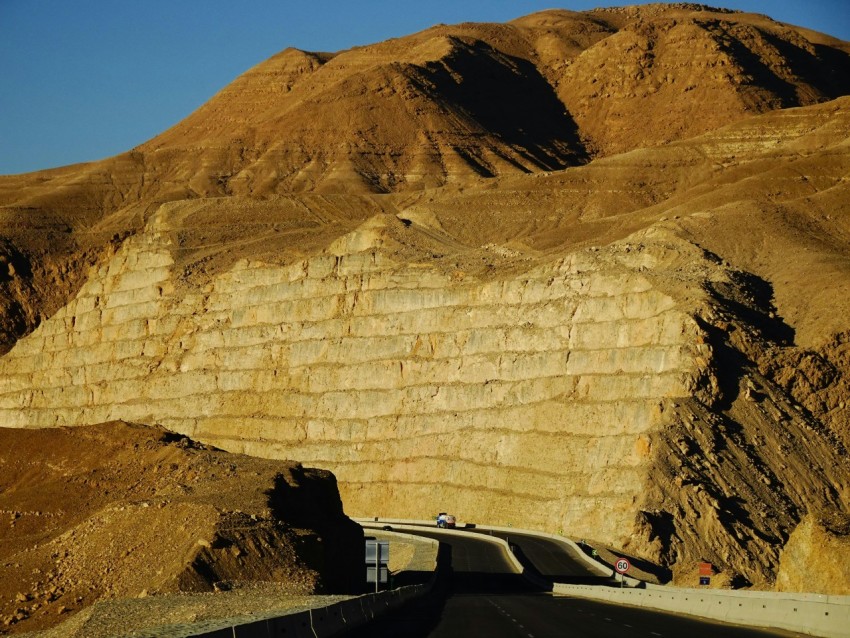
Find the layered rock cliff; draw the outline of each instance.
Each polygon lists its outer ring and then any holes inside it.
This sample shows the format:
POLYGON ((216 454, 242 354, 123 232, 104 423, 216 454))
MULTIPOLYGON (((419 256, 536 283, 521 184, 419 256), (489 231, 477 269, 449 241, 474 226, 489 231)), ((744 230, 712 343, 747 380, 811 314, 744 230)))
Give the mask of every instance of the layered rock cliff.
POLYGON ((194 211, 203 222, 220 203, 213 200, 162 207, 144 234, 127 241, 109 262, 91 274, 76 299, 20 342, 0 361, 0 420, 14 427, 45 427, 119 419, 158 423, 219 447, 260 456, 293 458, 334 471, 349 509, 360 514, 384 513, 419 518, 447 506, 465 516, 598 538, 673 565, 706 558, 754 583, 772 579, 780 543, 801 510, 839 507, 848 494, 847 474, 840 470, 840 448, 775 387, 748 366, 725 334, 731 329, 750 330, 733 303, 710 290, 742 288, 738 276, 705 251, 658 227, 600 249, 590 249, 505 276, 472 275, 421 262, 398 262, 397 256, 417 245, 423 228, 388 214, 378 214, 315 256, 285 264, 241 261, 201 282, 180 281, 186 270, 174 269, 181 251, 201 249, 178 240, 191 234, 194 211), (805 468, 806 481, 798 486, 794 475, 805 468), (717 413, 725 401, 730 417, 717 413))
POLYGON ((690 138, 754 115, 790 107, 812 105, 850 93, 850 45, 843 41, 756 15, 685 3, 581 11, 546 11, 503 24, 439 25, 416 34, 331 54, 287 49, 245 73, 185 120, 131 151, 102 161, 25 175, 0 177, 0 237, 0 256, 16 266, 17 281, 6 281, 0 264, 0 349, 8 346, 68 301, 82 283, 80 272, 131 232, 139 231, 160 203, 202 197, 303 192, 341 193, 414 192, 443 185, 470 185, 495 176, 523 175, 584 164, 593 159, 690 138))
POLYGON ((287 50, 243 76, 190 118, 131 152, 104 162, 0 180, 2 340, 10 350, 0 359, 0 424, 28 429, 121 420, 159 424, 228 450, 304 462, 334 471, 351 514, 424 517, 449 508, 464 519, 533 527, 591 538, 661 564, 686 584, 697 561, 712 561, 729 584, 768 586, 775 580, 782 548, 801 521, 840 518, 850 510, 848 338, 850 227, 847 223, 850 119, 849 44, 757 16, 683 4, 533 15, 506 25, 442 25, 412 36, 332 55, 287 50))

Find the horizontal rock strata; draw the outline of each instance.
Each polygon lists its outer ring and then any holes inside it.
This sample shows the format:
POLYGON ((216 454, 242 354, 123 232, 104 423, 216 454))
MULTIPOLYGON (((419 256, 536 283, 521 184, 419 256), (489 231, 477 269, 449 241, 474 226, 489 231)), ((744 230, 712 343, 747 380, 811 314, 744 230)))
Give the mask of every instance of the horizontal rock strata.
MULTIPOLYGON (((422 261, 402 263, 391 257, 390 215, 379 215, 320 253, 285 265, 243 260, 203 282, 189 283, 177 265, 181 250, 168 219, 192 223, 172 206, 162 208, 144 233, 129 239, 108 263, 93 272, 75 299, 0 359, 0 423, 15 427, 48 427, 115 420, 156 423, 225 449, 273 458, 291 458, 335 472, 349 513, 423 518, 441 509, 455 511, 463 518, 560 531, 617 544, 664 563, 709 557, 758 582, 771 577, 782 536, 794 526, 808 496, 802 488, 787 495, 779 480, 766 497, 750 485, 748 467, 765 465, 745 434, 730 437, 727 450, 702 443, 732 425, 706 411, 723 396, 715 370, 722 345, 710 336, 719 316, 708 293, 712 280, 728 281, 728 273, 698 248, 657 227, 605 248, 580 251, 494 280, 446 272, 422 261), (744 499, 766 503, 762 521, 729 514, 744 499), (727 550, 740 543, 740 555, 727 550)), ((832 463, 833 448, 816 436, 805 449, 823 466, 832 463)), ((793 408, 780 401, 775 409, 781 422, 793 408)), ((760 427, 771 416, 743 416, 760 427)))
POLYGON ((165 235, 154 232, 132 239, 88 281, 74 301, 18 344, 0 363, 0 422, 17 427, 44 427, 118 419, 158 423, 222 447, 262 456, 291 457, 335 471, 350 509, 364 514, 390 506, 401 515, 452 507, 465 515, 512 521, 519 511, 527 524, 614 535, 631 526, 647 467, 646 433, 660 427, 659 398, 686 396, 699 368, 699 346, 694 344, 695 322, 638 270, 652 261, 636 253, 605 267, 593 252, 577 254, 505 280, 457 282, 432 269, 397 265, 375 248, 344 254, 324 254, 285 267, 241 262, 200 290, 183 290, 175 282, 173 247, 165 235))

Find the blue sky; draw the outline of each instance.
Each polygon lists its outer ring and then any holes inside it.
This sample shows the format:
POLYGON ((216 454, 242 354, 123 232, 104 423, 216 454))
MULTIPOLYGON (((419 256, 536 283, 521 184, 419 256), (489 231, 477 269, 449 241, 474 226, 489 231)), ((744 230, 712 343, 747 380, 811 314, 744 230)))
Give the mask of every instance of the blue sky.
MULTIPOLYGON (((317 51, 335 51, 411 33, 436 24, 466 21, 505 21, 553 6, 573 10, 641 2, 462 0, 375 1, 207 0, 0 0, 0 174, 18 173, 107 157, 128 150, 181 120, 244 71, 288 46, 317 51)), ((850 41, 850 8, 845 0, 731 0, 724 4, 715 1, 707 3, 767 14, 778 20, 804 26, 850 41)))

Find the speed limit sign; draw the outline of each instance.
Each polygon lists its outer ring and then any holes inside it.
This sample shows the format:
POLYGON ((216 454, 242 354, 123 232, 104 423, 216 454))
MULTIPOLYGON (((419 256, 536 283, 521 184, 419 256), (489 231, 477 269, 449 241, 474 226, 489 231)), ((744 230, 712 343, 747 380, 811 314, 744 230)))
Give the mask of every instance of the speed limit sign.
POLYGON ((621 574, 625 574, 630 568, 630 564, 628 560, 624 558, 619 558, 616 562, 614 566, 616 572, 621 574))

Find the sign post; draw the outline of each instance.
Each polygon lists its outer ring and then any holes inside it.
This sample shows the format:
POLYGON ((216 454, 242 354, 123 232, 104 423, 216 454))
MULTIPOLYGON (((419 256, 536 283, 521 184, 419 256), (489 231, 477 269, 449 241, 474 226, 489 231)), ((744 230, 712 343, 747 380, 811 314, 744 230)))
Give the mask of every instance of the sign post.
POLYGON ((614 566, 615 571, 620 574, 621 589, 624 586, 624 582, 625 574, 630 568, 630 562, 625 558, 619 558, 616 562, 614 566))
POLYGON ((699 584, 702 586, 706 586, 710 584, 710 578, 713 573, 713 567, 711 563, 701 562, 699 565, 699 584))
POLYGON ((379 585, 388 583, 389 541, 379 541, 373 538, 366 538, 365 543, 366 583, 375 583, 375 592, 379 592, 379 585))

